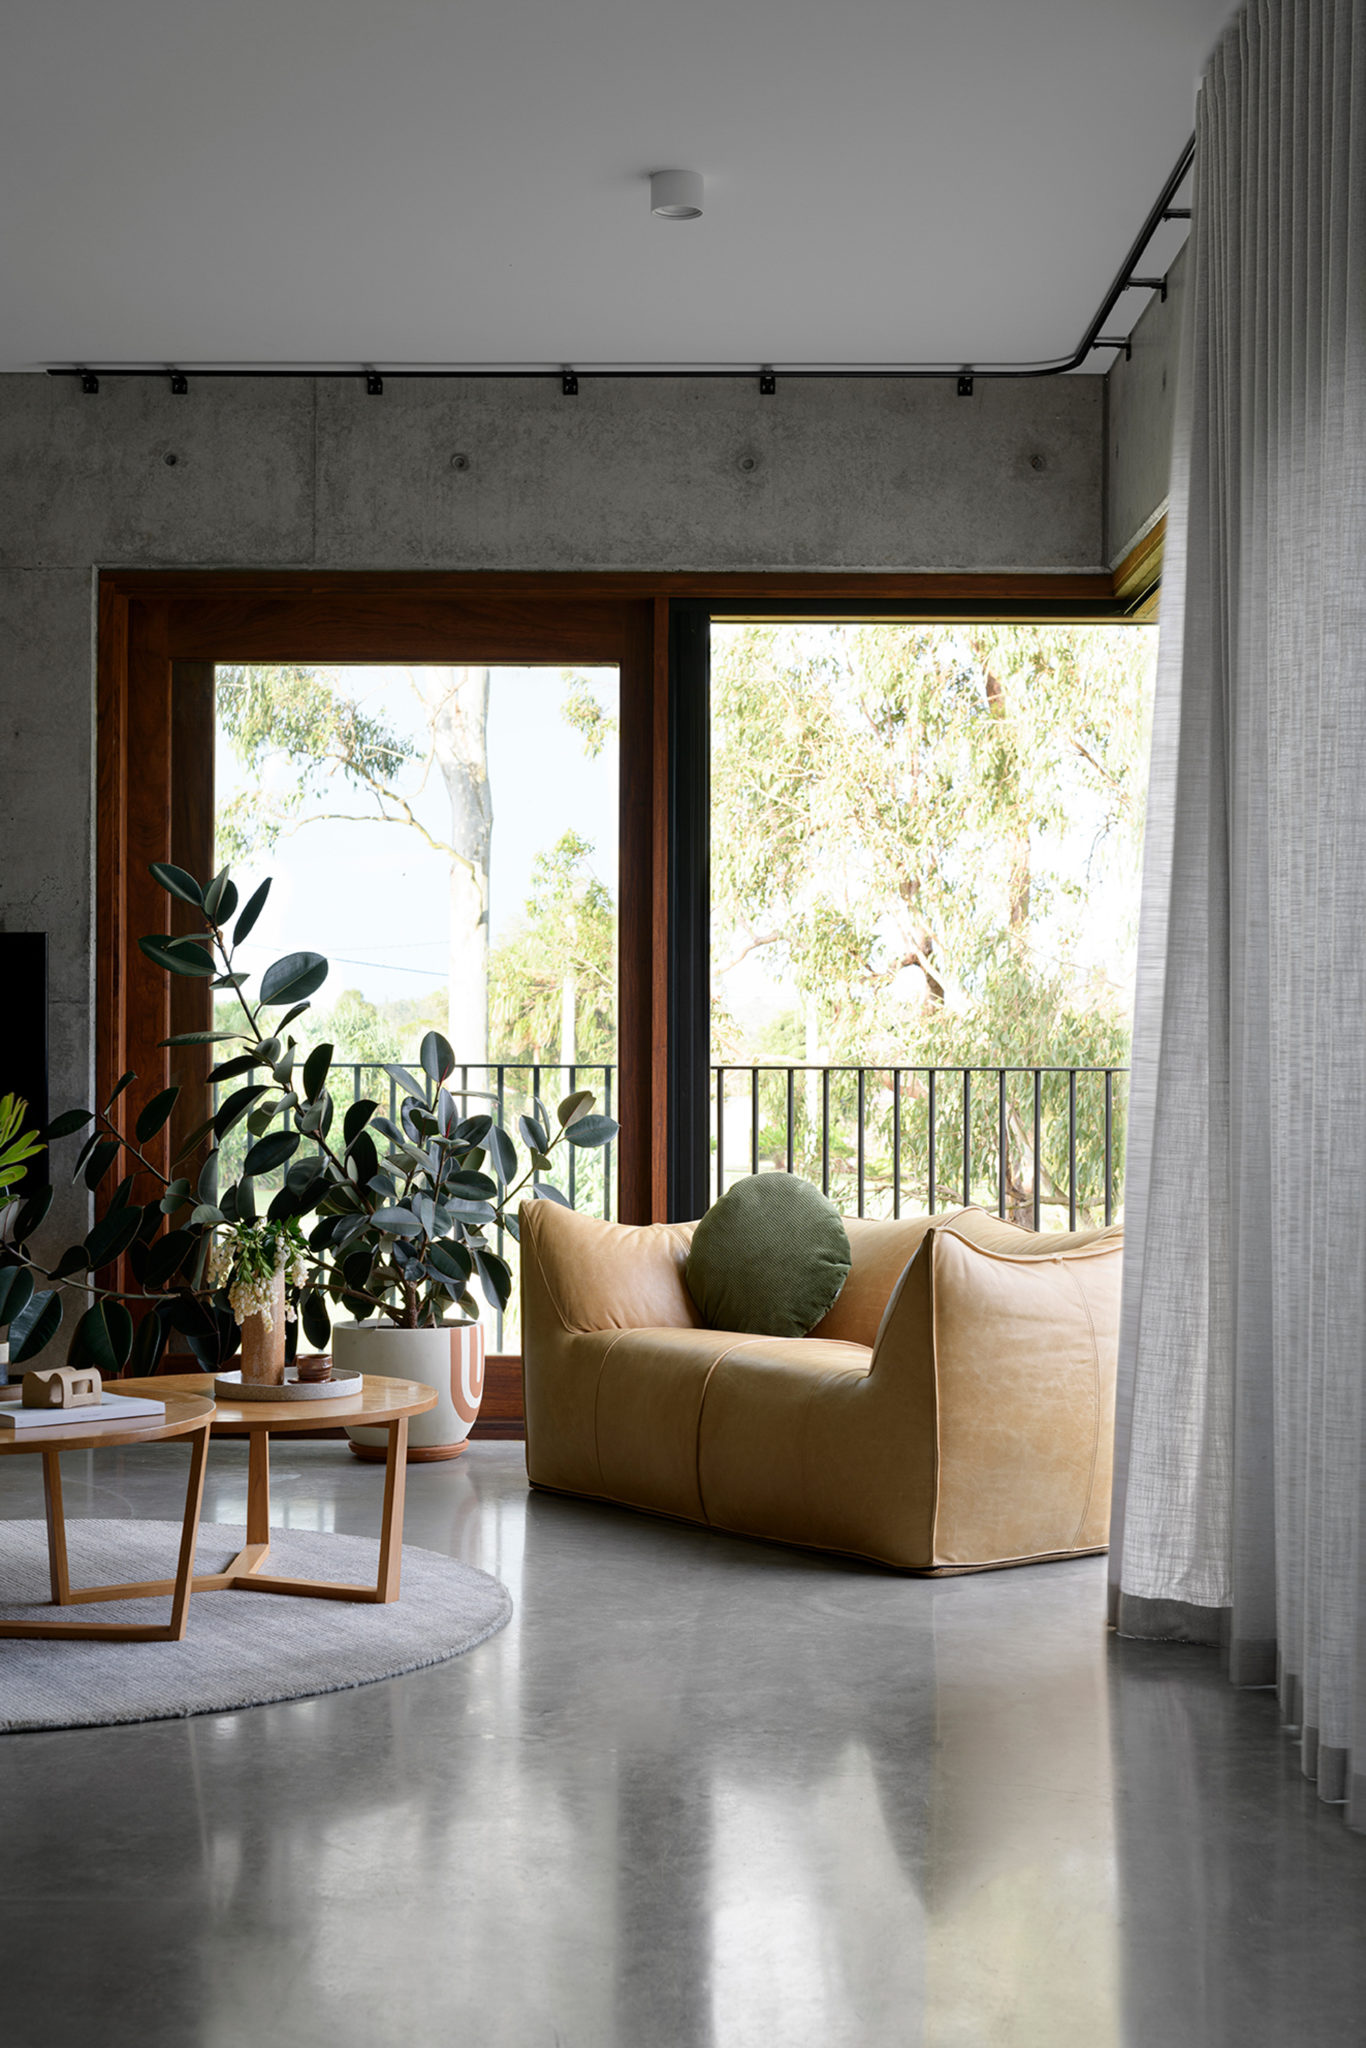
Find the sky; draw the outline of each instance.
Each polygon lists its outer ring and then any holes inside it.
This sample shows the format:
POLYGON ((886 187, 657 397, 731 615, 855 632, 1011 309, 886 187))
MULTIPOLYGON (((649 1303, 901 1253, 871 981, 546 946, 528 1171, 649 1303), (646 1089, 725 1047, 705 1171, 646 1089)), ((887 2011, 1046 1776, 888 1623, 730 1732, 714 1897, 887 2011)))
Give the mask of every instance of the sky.
MULTIPOLYGON (((397 824, 318 822, 282 837, 275 848, 235 873, 242 900, 266 874, 274 878, 266 909, 238 961, 254 975, 286 951, 314 950, 328 957, 333 970, 314 1002, 324 1008, 346 989, 357 988, 373 1002, 418 996, 446 985, 447 860, 409 827, 397 824)), ((617 751, 615 733, 596 759, 586 757, 580 737, 559 714, 569 675, 583 677, 609 712, 617 713, 617 670, 503 669, 491 670, 487 744, 495 823, 490 876, 492 941, 496 943, 523 909, 534 859, 572 827, 594 844, 593 867, 615 896, 617 882, 617 751)), ((404 668, 348 668, 345 679, 366 708, 415 738, 421 738, 421 714, 404 668)), ((449 813, 439 772, 433 769, 427 789, 413 807, 435 836, 448 835, 449 813)), ((248 779, 221 730, 216 751, 216 795, 221 803, 248 779)), ((337 779, 317 808, 361 813, 374 808, 373 798, 337 779)), ((405 769, 400 785, 409 794, 420 780, 420 761, 405 769)), ((287 781, 292 772, 279 761, 267 769, 267 784, 287 781)))

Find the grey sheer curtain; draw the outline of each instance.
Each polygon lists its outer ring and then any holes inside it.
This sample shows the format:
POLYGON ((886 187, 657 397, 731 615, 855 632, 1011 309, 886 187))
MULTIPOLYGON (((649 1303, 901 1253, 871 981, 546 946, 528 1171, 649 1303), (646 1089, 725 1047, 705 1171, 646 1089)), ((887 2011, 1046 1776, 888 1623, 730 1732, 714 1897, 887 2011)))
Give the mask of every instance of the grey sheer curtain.
POLYGON ((1299 1732, 1304 1772, 1366 1830, 1366 734, 1366 0, 1250 0, 1216 46, 1200 92, 1194 207, 1161 632, 1135 1026, 1111 1604, 1120 1633, 1220 1643, 1235 1684, 1278 1686, 1284 1720, 1299 1732))

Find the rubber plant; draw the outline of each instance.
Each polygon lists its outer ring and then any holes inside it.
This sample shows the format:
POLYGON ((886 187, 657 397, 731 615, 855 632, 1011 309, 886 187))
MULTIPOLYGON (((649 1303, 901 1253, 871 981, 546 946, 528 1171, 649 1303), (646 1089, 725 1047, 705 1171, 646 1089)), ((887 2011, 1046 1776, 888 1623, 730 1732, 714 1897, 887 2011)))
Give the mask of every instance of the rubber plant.
POLYGON ((492 1306, 506 1307, 512 1276, 490 1233, 517 1235, 516 1204, 522 1199, 569 1200, 549 1176, 565 1147, 601 1149, 618 1136, 616 1120, 595 1113, 591 1091, 574 1091, 553 1114, 536 1098, 518 1121, 525 1162, 508 1130, 490 1114, 468 1115, 445 1085, 456 1064, 452 1048, 436 1031, 423 1037, 417 1065, 384 1068, 397 1090, 392 1118, 368 1097, 339 1104, 329 1089, 334 1048, 325 1042, 305 1051, 292 1031, 329 973, 324 955, 290 952, 266 969, 253 996, 235 958, 265 906, 272 882, 263 880, 240 909, 238 889, 227 868, 205 883, 175 865, 154 862, 149 870, 164 890, 203 919, 195 932, 140 938, 141 951, 168 974, 202 979, 237 1002, 240 1028, 175 1033, 163 1047, 214 1046, 209 1080, 220 1093, 213 1114, 186 1138, 166 1172, 146 1152, 171 1119, 181 1090, 162 1087, 131 1109, 135 1073, 124 1073, 102 1107, 72 1109, 56 1117, 41 1136, 51 1144, 82 1137, 71 1174, 93 1192, 110 1189, 93 1229, 53 1260, 40 1257, 33 1244, 53 1200, 51 1186, 3 1211, 0 1323, 10 1318, 12 1363, 32 1359, 57 1337, 68 1295, 89 1298, 70 1337, 69 1362, 94 1364, 105 1374, 155 1372, 174 1330, 206 1369, 221 1367, 236 1349, 241 1331, 232 1304, 256 1293, 263 1240, 288 1267, 289 1310, 314 1345, 327 1346, 334 1307, 411 1329, 477 1319, 474 1283, 492 1306), (242 1125, 249 1141, 237 1177, 223 1186, 224 1145, 242 1125), (133 1285, 113 1284, 119 1260, 125 1260, 133 1285), (279 1171, 283 1184, 269 1192, 259 1182, 279 1171), (178 1171, 207 1148, 192 1177, 178 1171))

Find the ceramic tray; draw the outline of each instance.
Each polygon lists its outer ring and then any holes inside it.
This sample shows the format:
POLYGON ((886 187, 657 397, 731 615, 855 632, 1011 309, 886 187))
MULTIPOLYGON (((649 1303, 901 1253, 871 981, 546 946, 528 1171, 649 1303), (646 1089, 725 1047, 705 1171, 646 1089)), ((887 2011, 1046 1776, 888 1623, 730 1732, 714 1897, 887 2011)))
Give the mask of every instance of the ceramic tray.
POLYGON ((295 1402, 325 1400, 337 1401, 360 1396, 363 1376, 358 1372, 340 1371, 334 1366, 331 1379, 319 1382, 303 1382, 298 1379, 296 1367, 287 1366, 283 1384, 273 1385, 243 1381, 240 1371, 219 1372, 214 1381, 214 1392, 226 1399, 295 1402))

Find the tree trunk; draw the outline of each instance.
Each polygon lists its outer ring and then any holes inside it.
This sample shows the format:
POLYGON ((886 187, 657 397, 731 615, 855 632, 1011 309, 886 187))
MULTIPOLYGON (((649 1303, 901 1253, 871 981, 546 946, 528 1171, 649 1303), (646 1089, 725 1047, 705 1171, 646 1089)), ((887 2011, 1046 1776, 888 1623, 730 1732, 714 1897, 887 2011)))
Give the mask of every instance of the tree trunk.
POLYGON ((432 724, 434 752, 448 795, 451 819, 450 842, 455 851, 450 868, 448 1035, 458 1063, 483 1066, 489 1058, 488 1027, 489 879, 493 814, 487 755, 488 668, 456 667, 436 672, 432 724))
POLYGON ((560 1028, 559 1035, 559 1060, 564 1067, 572 1066, 576 1060, 576 1034, 577 978, 571 969, 564 975, 561 986, 560 1028))

